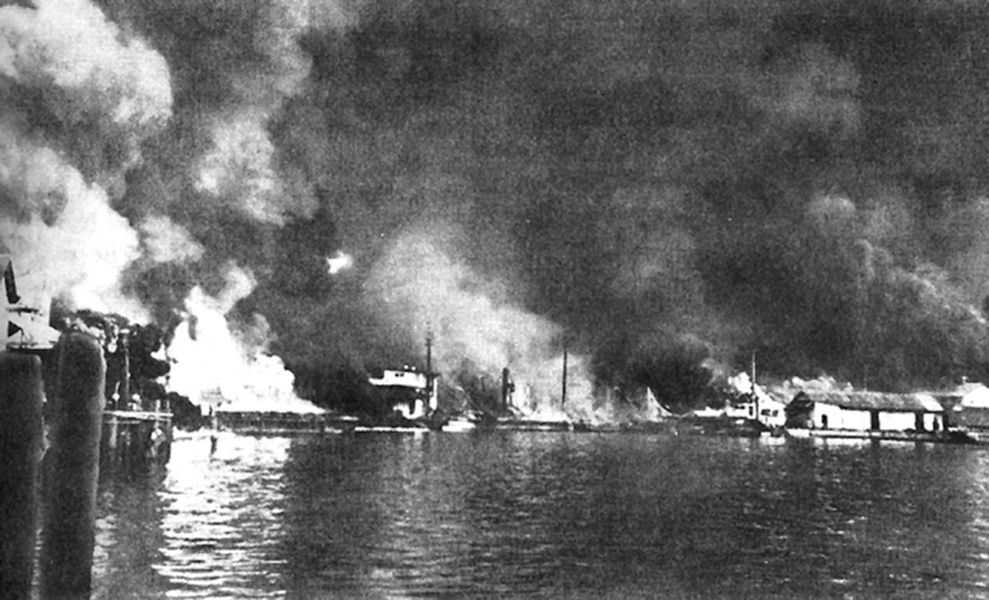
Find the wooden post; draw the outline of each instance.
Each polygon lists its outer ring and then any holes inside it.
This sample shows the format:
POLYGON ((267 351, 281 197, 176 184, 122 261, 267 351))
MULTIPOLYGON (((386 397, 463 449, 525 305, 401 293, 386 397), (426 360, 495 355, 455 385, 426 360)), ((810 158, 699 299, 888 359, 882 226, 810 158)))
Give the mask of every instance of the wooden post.
POLYGON ((47 496, 45 500, 40 568, 42 598, 88 598, 91 591, 95 512, 102 414, 105 400, 104 396, 106 365, 100 344, 91 336, 77 332, 64 333, 56 347, 58 355, 58 375, 52 415, 52 445, 50 449, 47 496))
POLYGON ((38 497, 37 474, 43 448, 43 383, 39 356, 2 351, 0 355, 0 458, 4 467, 0 470, 0 599, 28 599, 31 594, 35 548, 38 497))
POLYGON ((118 337, 118 352, 122 353, 122 362, 120 377, 120 397, 123 401, 123 406, 119 404, 113 408, 117 410, 131 410, 130 368, 128 332, 121 332, 118 337))

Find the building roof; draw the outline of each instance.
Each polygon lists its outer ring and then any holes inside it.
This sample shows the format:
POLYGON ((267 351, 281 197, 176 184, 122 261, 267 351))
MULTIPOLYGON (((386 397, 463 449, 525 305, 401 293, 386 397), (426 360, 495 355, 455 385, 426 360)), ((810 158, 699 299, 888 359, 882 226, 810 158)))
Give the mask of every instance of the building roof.
POLYGON ((943 412, 943 407, 932 395, 925 393, 914 393, 900 394, 864 391, 835 391, 805 390, 802 393, 806 395, 811 401, 838 406, 842 408, 856 410, 877 410, 887 412, 943 412))

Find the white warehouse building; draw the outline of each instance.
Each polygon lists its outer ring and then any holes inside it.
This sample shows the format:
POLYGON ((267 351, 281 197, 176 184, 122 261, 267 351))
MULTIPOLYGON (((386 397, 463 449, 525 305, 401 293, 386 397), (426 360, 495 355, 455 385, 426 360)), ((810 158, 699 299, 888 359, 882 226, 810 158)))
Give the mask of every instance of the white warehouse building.
POLYGON ((944 429, 944 411, 942 406, 932 395, 924 393, 897 394, 874 392, 805 390, 797 394, 787 407, 787 427, 865 431, 938 431, 944 429))

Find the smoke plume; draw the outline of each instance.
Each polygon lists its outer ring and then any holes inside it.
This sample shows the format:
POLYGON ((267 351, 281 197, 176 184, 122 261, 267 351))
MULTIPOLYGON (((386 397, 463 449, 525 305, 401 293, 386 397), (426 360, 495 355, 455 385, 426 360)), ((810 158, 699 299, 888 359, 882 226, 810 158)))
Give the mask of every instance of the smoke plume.
POLYGON ((857 2, 814 3, 516 2, 366 2, 359 0, 144 3, 40 1, 0 7, 0 243, 35 280, 69 305, 150 319, 182 340, 199 306, 222 315, 230 336, 267 323, 267 335, 241 337, 229 352, 280 357, 303 380, 333 386, 326 373, 424 361, 424 332, 433 328, 437 363, 451 376, 466 363, 494 379, 506 365, 532 385, 537 406, 553 405, 563 340, 573 352, 574 391, 600 416, 602 390, 650 388, 664 405, 690 403, 720 370, 738 370, 756 353, 763 375, 814 377, 826 373, 860 386, 894 389, 989 377, 986 306, 986 106, 980 101, 989 77, 985 8, 973 4, 857 2), (251 275, 251 285, 230 293, 231 264, 251 275), (331 271, 332 259, 351 256, 349 268, 331 271))

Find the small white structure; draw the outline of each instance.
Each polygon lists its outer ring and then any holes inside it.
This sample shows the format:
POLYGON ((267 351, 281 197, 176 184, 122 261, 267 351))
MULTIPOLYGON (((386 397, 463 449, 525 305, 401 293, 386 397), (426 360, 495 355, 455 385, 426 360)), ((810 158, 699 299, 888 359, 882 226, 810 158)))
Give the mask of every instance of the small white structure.
POLYGON ((787 408, 787 427, 860 431, 938 431, 944 428, 944 411, 941 404, 930 394, 922 393, 898 394, 873 392, 804 390, 797 394, 787 408))
POLYGON ((989 410, 989 388, 983 384, 978 382, 966 382, 955 389, 953 394, 959 398, 958 406, 964 409, 984 409, 989 410))
POLYGON ((429 378, 426 373, 414 370, 410 368, 399 370, 384 370, 381 377, 369 377, 368 382, 375 387, 397 392, 408 391, 410 394, 401 394, 402 400, 395 403, 394 409, 407 419, 416 419, 423 418, 431 414, 438 406, 437 381, 435 377, 429 378))
POLYGON ((786 419, 785 403, 778 400, 766 392, 761 386, 753 383, 748 373, 742 372, 728 380, 729 384, 739 392, 743 394, 737 401, 729 403, 724 410, 724 416, 731 418, 742 418, 756 420, 771 429, 785 426, 786 419))
POLYGON ((989 429, 989 388, 980 382, 965 382, 952 390, 938 394, 944 405, 950 409, 947 419, 950 426, 961 426, 971 430, 980 429, 989 429))
POLYGON ((756 420, 770 428, 784 427, 786 421, 785 404, 769 395, 764 393, 758 393, 753 395, 747 395, 741 402, 731 403, 724 408, 724 416, 731 418, 743 418, 756 420))

